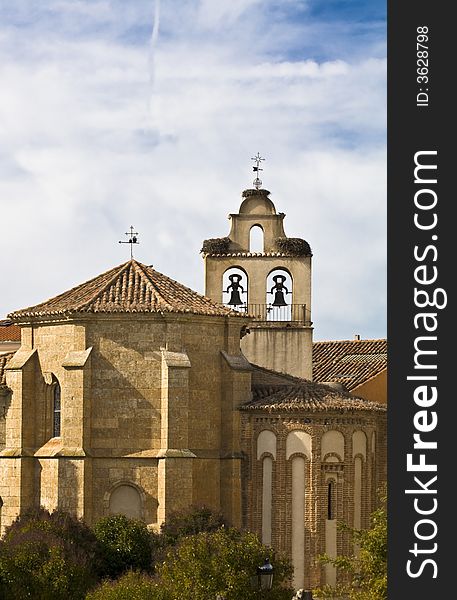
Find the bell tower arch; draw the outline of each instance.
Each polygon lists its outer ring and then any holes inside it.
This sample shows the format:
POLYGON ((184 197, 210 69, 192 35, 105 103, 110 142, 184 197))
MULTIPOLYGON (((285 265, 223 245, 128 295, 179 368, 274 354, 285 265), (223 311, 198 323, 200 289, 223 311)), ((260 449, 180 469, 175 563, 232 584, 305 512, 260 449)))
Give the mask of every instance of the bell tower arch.
POLYGON ((212 299, 253 316, 248 332, 241 340, 241 348, 248 360, 261 366, 312 380, 311 264, 312 253, 309 245, 304 239, 287 237, 284 230, 285 213, 277 212, 268 190, 255 188, 243 191, 241 204, 238 213, 228 215, 232 227, 227 237, 207 239, 203 242, 202 253, 205 265, 205 294, 212 299), (264 250, 255 252, 252 241, 254 231, 261 229, 264 250))

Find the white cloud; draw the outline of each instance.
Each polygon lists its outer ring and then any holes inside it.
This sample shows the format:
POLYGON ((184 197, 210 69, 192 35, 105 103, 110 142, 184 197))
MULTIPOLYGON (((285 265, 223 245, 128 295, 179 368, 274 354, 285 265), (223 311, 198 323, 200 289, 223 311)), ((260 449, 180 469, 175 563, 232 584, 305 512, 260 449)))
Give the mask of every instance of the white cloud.
MULTIPOLYGON (((267 157, 263 179, 280 211, 286 212, 286 233, 308 239, 314 251, 314 318, 317 338, 351 336, 355 332, 376 337, 385 334, 385 58, 374 55, 365 58, 316 60, 308 57, 266 51, 268 34, 259 30, 256 49, 249 45, 256 23, 242 18, 252 10, 259 11, 261 23, 263 7, 252 2, 218 3, 211 9, 202 2, 180 2, 180 15, 162 0, 161 28, 154 52, 154 77, 151 81, 149 47, 155 3, 141 2, 137 11, 115 2, 46 2, 48 12, 19 27, 0 26, 0 172, 2 273, 8 284, 0 300, 0 314, 42 301, 129 258, 125 247, 117 243, 131 224, 139 231, 138 259, 203 292, 203 267, 199 252, 203 238, 228 234, 227 213, 238 211, 241 190, 252 185, 250 158, 258 151, 267 157), (228 31, 219 39, 206 30, 211 21, 228 31), (65 12, 65 29, 46 32, 65 12), (181 22, 183 15, 194 17, 187 30, 181 22), (141 44, 135 34, 135 27, 145 29, 141 44)), ((297 28, 297 23, 273 24, 285 40, 288 27, 297 28)))
POLYGON ((229 2, 214 2, 214 0, 200 0, 197 17, 199 26, 211 29, 222 26, 226 27, 231 26, 242 16, 249 10, 262 4, 263 0, 232 0, 229 2))

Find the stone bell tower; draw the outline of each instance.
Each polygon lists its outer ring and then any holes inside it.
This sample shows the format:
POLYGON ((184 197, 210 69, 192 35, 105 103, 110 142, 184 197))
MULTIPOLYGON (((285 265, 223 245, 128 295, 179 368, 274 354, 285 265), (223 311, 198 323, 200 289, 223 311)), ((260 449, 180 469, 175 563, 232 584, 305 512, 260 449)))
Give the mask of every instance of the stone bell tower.
POLYGON ((245 190, 242 194, 243 199, 238 213, 229 215, 231 229, 228 237, 208 239, 203 242, 202 252, 205 264, 205 294, 213 300, 254 316, 247 333, 241 340, 241 349, 250 362, 271 369, 312 380, 311 266, 311 248, 304 239, 287 237, 283 228, 284 213, 278 213, 269 196, 270 192, 257 186, 260 181, 257 177, 254 181, 255 188, 245 190))

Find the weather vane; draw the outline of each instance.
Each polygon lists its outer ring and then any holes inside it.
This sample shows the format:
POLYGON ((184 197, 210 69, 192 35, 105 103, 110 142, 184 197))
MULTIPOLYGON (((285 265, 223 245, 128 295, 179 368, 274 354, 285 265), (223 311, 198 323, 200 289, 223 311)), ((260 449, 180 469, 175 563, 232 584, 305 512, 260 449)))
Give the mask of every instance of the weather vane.
POLYGON ((130 232, 127 232, 124 234, 130 238, 126 241, 119 241, 119 243, 123 244, 127 243, 130 244, 130 250, 131 258, 133 258, 133 244, 139 244, 137 236, 138 236, 138 232, 134 232, 134 227, 130 225, 130 232))
POLYGON ((257 165, 253 167, 253 170, 256 174, 256 178, 254 179, 253 184, 254 185, 256 189, 258 189, 262 186, 262 182, 260 178, 259 177, 259 171, 263 171, 263 170, 260 166, 261 161, 262 161, 266 160, 260 156, 259 151, 256 156, 251 158, 256 164, 257 165))

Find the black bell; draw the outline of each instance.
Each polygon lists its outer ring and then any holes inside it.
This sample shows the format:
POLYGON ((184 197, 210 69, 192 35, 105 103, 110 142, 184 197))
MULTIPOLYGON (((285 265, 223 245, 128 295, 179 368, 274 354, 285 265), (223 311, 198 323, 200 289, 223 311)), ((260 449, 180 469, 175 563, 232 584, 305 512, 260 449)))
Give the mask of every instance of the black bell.
POLYGON ((275 306, 287 306, 287 302, 285 300, 284 293, 288 293, 288 289, 284 284, 286 277, 283 275, 277 275, 272 278, 275 283, 271 290, 271 293, 275 293, 274 299, 272 305, 275 306))
POLYGON ((239 290, 241 289, 242 292, 244 292, 244 288, 240 283, 242 276, 238 274, 233 274, 229 276, 229 280, 231 281, 231 285, 229 285, 226 291, 227 293, 231 288, 231 296, 228 304, 234 306, 238 306, 243 305, 240 294, 239 290))
POLYGON ((272 304, 274 306, 287 306, 287 304, 284 298, 283 292, 278 290, 279 291, 276 291, 274 300, 272 304))

